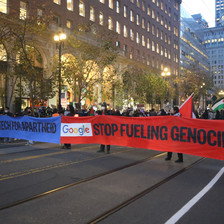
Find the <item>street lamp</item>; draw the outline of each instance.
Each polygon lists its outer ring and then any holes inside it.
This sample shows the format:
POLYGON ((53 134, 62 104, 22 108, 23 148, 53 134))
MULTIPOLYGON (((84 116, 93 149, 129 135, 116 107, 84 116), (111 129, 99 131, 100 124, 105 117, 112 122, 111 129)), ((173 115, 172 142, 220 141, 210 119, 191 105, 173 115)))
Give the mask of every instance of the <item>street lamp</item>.
MULTIPOLYGON (((162 73, 161 72, 161 76, 165 79, 164 80, 167 81, 166 78, 170 76, 172 74, 168 71, 170 70, 166 67, 165 67, 162 73)), ((172 105, 172 100, 171 103, 172 105)), ((169 91, 168 94, 169 95, 169 91)), ((169 98, 169 96, 167 97, 169 98)), ((163 103, 164 105, 164 102, 163 103)))
POLYGON ((58 95, 59 94, 58 98, 59 102, 59 104, 58 108, 61 109, 61 55, 62 47, 64 43, 63 41, 67 38, 66 34, 64 33, 61 33, 54 35, 54 40, 57 44, 56 47, 58 48, 59 52, 59 91, 58 95))
POLYGON ((224 95, 224 91, 222 90, 217 94, 222 95, 224 95))
POLYGON ((167 77, 171 75, 171 73, 169 72, 167 67, 166 66, 161 74, 163 77, 167 77))

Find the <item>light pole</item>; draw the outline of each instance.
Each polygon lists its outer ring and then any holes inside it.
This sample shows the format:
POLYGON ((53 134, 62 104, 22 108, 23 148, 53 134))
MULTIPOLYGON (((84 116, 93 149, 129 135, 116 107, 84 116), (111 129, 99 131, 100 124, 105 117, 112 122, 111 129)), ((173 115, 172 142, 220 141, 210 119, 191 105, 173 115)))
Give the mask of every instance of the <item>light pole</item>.
POLYGON ((57 44, 56 47, 58 48, 59 52, 59 75, 58 73, 59 77, 58 75, 59 81, 59 91, 58 95, 59 93, 58 99, 59 103, 58 105, 58 109, 61 109, 61 58, 62 54, 61 56, 62 47, 64 43, 63 41, 67 38, 66 34, 64 33, 60 33, 55 35, 54 36, 54 40, 57 44))
POLYGON ((165 79, 164 80, 167 81, 166 78, 170 76, 172 74, 168 71, 170 70, 166 67, 165 67, 162 73, 161 72, 161 76, 165 79))

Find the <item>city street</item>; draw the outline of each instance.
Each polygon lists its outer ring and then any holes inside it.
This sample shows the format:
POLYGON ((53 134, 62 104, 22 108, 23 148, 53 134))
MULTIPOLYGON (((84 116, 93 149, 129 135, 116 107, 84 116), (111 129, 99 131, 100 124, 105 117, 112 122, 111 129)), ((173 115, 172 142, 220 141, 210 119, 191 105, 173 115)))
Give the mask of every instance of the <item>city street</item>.
POLYGON ((224 219, 224 190, 223 161, 204 158, 188 155, 184 155, 184 163, 174 163, 178 154, 174 153, 171 161, 165 161, 166 153, 150 150, 117 146, 111 146, 111 153, 98 153, 99 145, 72 145, 72 149, 62 149, 61 145, 46 143, 36 143, 30 146, 25 146, 26 141, 0 145, 0 222, 6 224, 85 224, 89 223, 112 224, 157 224, 170 223, 193 224, 222 224, 224 219))

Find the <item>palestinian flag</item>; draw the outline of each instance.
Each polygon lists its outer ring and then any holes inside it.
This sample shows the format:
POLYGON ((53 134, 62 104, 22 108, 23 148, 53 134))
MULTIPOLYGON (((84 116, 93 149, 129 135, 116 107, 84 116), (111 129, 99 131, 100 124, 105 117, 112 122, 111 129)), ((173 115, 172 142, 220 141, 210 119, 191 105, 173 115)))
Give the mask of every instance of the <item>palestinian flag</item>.
POLYGON ((179 110, 181 117, 192 118, 196 118, 194 113, 193 110, 193 97, 194 93, 192 93, 184 103, 180 106, 179 110))
POLYGON ((214 111, 215 111, 219 110, 224 109, 224 98, 221 98, 221 99, 217 101, 217 102, 213 104, 212 109, 214 111))

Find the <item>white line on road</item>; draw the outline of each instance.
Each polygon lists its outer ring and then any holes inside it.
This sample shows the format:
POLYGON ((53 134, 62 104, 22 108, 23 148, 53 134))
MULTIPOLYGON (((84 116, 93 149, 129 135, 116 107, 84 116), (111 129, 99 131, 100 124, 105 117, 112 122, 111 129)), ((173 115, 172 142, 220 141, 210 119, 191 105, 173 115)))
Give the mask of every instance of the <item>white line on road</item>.
POLYGON ((211 181, 194 197, 184 206, 169 219, 165 224, 173 224, 175 223, 186 213, 207 193, 214 185, 217 182, 224 172, 224 166, 211 181))

